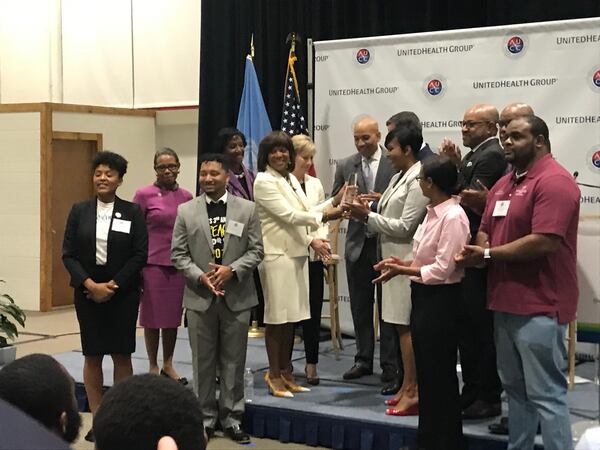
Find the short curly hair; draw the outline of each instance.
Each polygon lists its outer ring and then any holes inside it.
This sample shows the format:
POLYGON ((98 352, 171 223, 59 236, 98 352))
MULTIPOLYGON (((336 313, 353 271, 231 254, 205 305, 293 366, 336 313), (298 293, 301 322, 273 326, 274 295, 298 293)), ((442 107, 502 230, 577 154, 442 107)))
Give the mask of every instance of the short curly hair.
POLYGON ((273 131, 265 136, 260 142, 257 159, 257 165, 258 171, 263 172, 265 171, 268 165, 268 155, 277 147, 282 147, 288 150, 289 156, 289 161, 288 169, 291 173, 295 167, 295 158, 296 154, 291 137, 284 131, 276 130, 278 131, 273 131))
POLYGON ((165 436, 173 437, 179 449, 192 450, 204 450, 206 446, 203 430, 203 418, 199 403, 193 392, 174 380, 168 378, 150 374, 132 376, 114 385, 104 396, 93 421, 93 431, 97 450, 111 450, 115 449, 144 450, 156 449, 158 441, 165 436))
POLYGON ((101 165, 105 165, 109 167, 109 168, 118 172, 120 179, 127 173, 128 162, 125 158, 118 154, 110 151, 99 151, 94 157, 92 161, 92 170, 94 170, 101 165))

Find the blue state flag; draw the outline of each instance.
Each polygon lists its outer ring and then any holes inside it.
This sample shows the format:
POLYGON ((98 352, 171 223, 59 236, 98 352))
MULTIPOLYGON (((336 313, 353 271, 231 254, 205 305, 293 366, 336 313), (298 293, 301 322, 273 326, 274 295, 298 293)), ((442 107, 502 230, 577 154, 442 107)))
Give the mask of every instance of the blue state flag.
POLYGON ((257 171, 257 163, 258 147, 260 142, 265 135, 272 131, 272 128, 269 120, 251 56, 249 54, 246 59, 244 84, 237 121, 237 128, 244 133, 247 141, 247 147, 244 156, 244 165, 255 174, 257 171))

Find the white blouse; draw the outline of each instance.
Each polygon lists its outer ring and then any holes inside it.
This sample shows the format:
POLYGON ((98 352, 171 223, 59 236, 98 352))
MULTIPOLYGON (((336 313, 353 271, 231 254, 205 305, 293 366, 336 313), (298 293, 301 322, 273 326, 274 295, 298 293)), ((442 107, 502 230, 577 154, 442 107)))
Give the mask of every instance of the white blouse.
POLYGON ((108 203, 104 203, 97 199, 96 233, 96 265, 105 265, 107 261, 107 240, 114 206, 114 202, 108 203))

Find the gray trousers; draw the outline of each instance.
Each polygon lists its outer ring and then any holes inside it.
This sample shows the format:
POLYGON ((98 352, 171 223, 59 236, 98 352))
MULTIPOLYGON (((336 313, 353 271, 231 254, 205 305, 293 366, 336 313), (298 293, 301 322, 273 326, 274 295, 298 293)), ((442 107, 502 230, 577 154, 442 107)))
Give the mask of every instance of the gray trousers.
MULTIPOLYGON (((371 281, 380 275, 372 267, 377 261, 377 239, 373 237, 365 240, 362 251, 357 261, 350 261, 346 258, 346 267, 351 309, 356 339, 357 351, 355 357, 355 364, 372 369, 375 343, 373 321, 373 306, 375 299, 375 286, 371 281)), ((380 285, 377 285, 378 294, 377 296, 379 316, 380 344, 380 366, 382 370, 395 372, 398 370, 399 348, 398 336, 394 325, 381 321, 381 302, 380 285)))
POLYGON ((223 299, 214 301, 205 313, 187 309, 188 328, 193 364, 193 388, 199 400, 203 415, 205 427, 215 428, 217 421, 221 423, 223 429, 240 424, 244 410, 244 372, 247 349, 248 327, 251 311, 250 309, 239 312, 230 311, 223 299), (220 378, 220 394, 218 400, 216 394, 216 381, 217 367, 220 378))

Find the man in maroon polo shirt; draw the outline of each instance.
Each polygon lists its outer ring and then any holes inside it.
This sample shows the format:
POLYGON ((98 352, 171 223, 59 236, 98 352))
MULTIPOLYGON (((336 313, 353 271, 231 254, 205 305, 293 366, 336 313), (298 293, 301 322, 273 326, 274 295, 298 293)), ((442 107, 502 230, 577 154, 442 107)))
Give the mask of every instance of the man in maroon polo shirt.
POLYGON ((475 245, 467 245, 456 258, 457 262, 468 266, 488 263, 488 307, 495 312, 495 337, 499 374, 509 401, 509 450, 533 449, 536 426, 540 423, 545 450, 569 450, 573 448, 566 396, 567 384, 564 372, 566 367, 566 350, 564 340, 566 325, 575 318, 578 296, 576 265, 576 246, 580 192, 571 175, 551 157, 547 124, 541 119, 532 115, 514 119, 507 125, 504 146, 506 160, 513 165, 514 171, 502 177, 490 191, 475 245))

